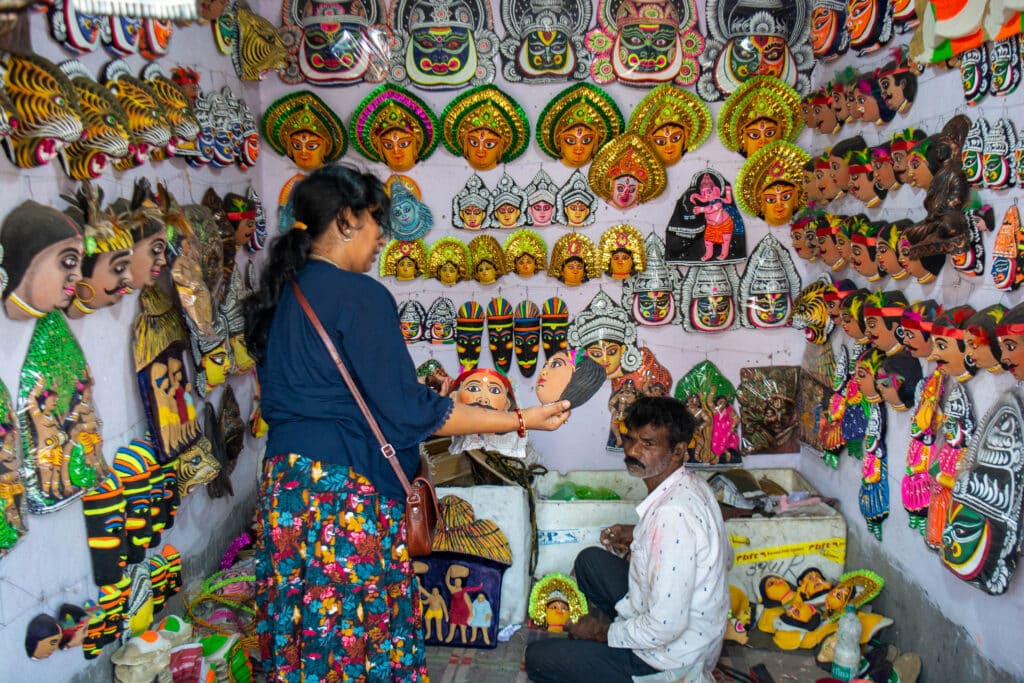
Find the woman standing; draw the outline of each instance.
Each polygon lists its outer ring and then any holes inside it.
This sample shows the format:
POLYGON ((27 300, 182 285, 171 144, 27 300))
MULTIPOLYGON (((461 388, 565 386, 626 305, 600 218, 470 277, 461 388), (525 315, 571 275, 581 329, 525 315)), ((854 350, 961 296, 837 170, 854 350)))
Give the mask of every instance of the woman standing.
POLYGON ((256 568, 261 657, 269 681, 421 681, 426 674, 420 606, 405 540, 404 491, 343 380, 290 287, 293 277, 327 330, 407 475, 413 477, 419 462, 418 443, 434 433, 442 435, 556 429, 568 419, 568 401, 506 413, 455 403, 420 384, 400 331, 394 299, 385 287, 367 275, 386 239, 390 201, 376 176, 335 164, 316 171, 296 186, 293 196, 296 225, 274 242, 258 291, 246 302, 248 343, 258 365, 263 414, 270 426, 259 504, 260 533, 256 568))

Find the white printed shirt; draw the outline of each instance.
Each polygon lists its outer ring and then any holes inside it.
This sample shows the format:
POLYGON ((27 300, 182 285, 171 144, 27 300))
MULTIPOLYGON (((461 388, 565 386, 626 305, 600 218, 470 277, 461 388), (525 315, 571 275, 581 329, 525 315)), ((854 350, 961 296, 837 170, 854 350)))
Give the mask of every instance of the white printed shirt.
POLYGON ((656 669, 664 670, 698 666, 709 672, 715 665, 721 650, 730 604, 726 574, 732 563, 732 550, 718 504, 711 489, 701 477, 681 468, 666 479, 637 506, 639 521, 634 530, 627 593, 615 606, 617 617, 608 630, 608 646, 633 650, 638 657, 656 669))

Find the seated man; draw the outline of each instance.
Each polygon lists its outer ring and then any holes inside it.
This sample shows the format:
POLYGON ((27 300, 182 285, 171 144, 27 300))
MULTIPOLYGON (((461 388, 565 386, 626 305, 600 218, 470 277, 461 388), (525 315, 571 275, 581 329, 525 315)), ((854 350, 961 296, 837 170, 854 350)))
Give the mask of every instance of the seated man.
POLYGON ((732 550, 714 493, 702 478, 685 469, 686 447, 695 426, 683 403, 670 397, 639 397, 625 416, 624 461, 629 474, 643 479, 650 494, 638 505, 639 522, 635 527, 616 525, 602 531, 601 541, 605 548, 589 547, 578 555, 574 570, 579 586, 591 605, 591 613, 565 626, 571 639, 549 638, 532 643, 526 649, 526 672, 533 683, 631 683, 635 677, 666 671, 679 672, 678 679, 691 683, 707 682, 720 653, 730 603, 726 574, 732 560, 732 550))

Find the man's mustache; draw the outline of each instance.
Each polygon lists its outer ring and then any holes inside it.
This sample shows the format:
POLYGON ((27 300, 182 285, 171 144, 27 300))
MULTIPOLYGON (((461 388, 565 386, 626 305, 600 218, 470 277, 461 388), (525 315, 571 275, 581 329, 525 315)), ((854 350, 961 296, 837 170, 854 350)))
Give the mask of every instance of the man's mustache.
POLYGON ((624 459, 624 463, 627 467, 634 466, 640 468, 644 468, 643 462, 633 457, 627 456, 624 459))

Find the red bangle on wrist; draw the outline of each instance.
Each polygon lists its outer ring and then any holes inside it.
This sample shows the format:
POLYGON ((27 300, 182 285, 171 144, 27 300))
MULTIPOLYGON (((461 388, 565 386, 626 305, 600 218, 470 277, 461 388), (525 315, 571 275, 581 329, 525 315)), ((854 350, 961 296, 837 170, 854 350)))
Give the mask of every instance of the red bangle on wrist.
POLYGON ((517 408, 515 412, 518 419, 518 426, 517 435, 520 437, 525 437, 527 431, 525 422, 522 410, 517 408))

